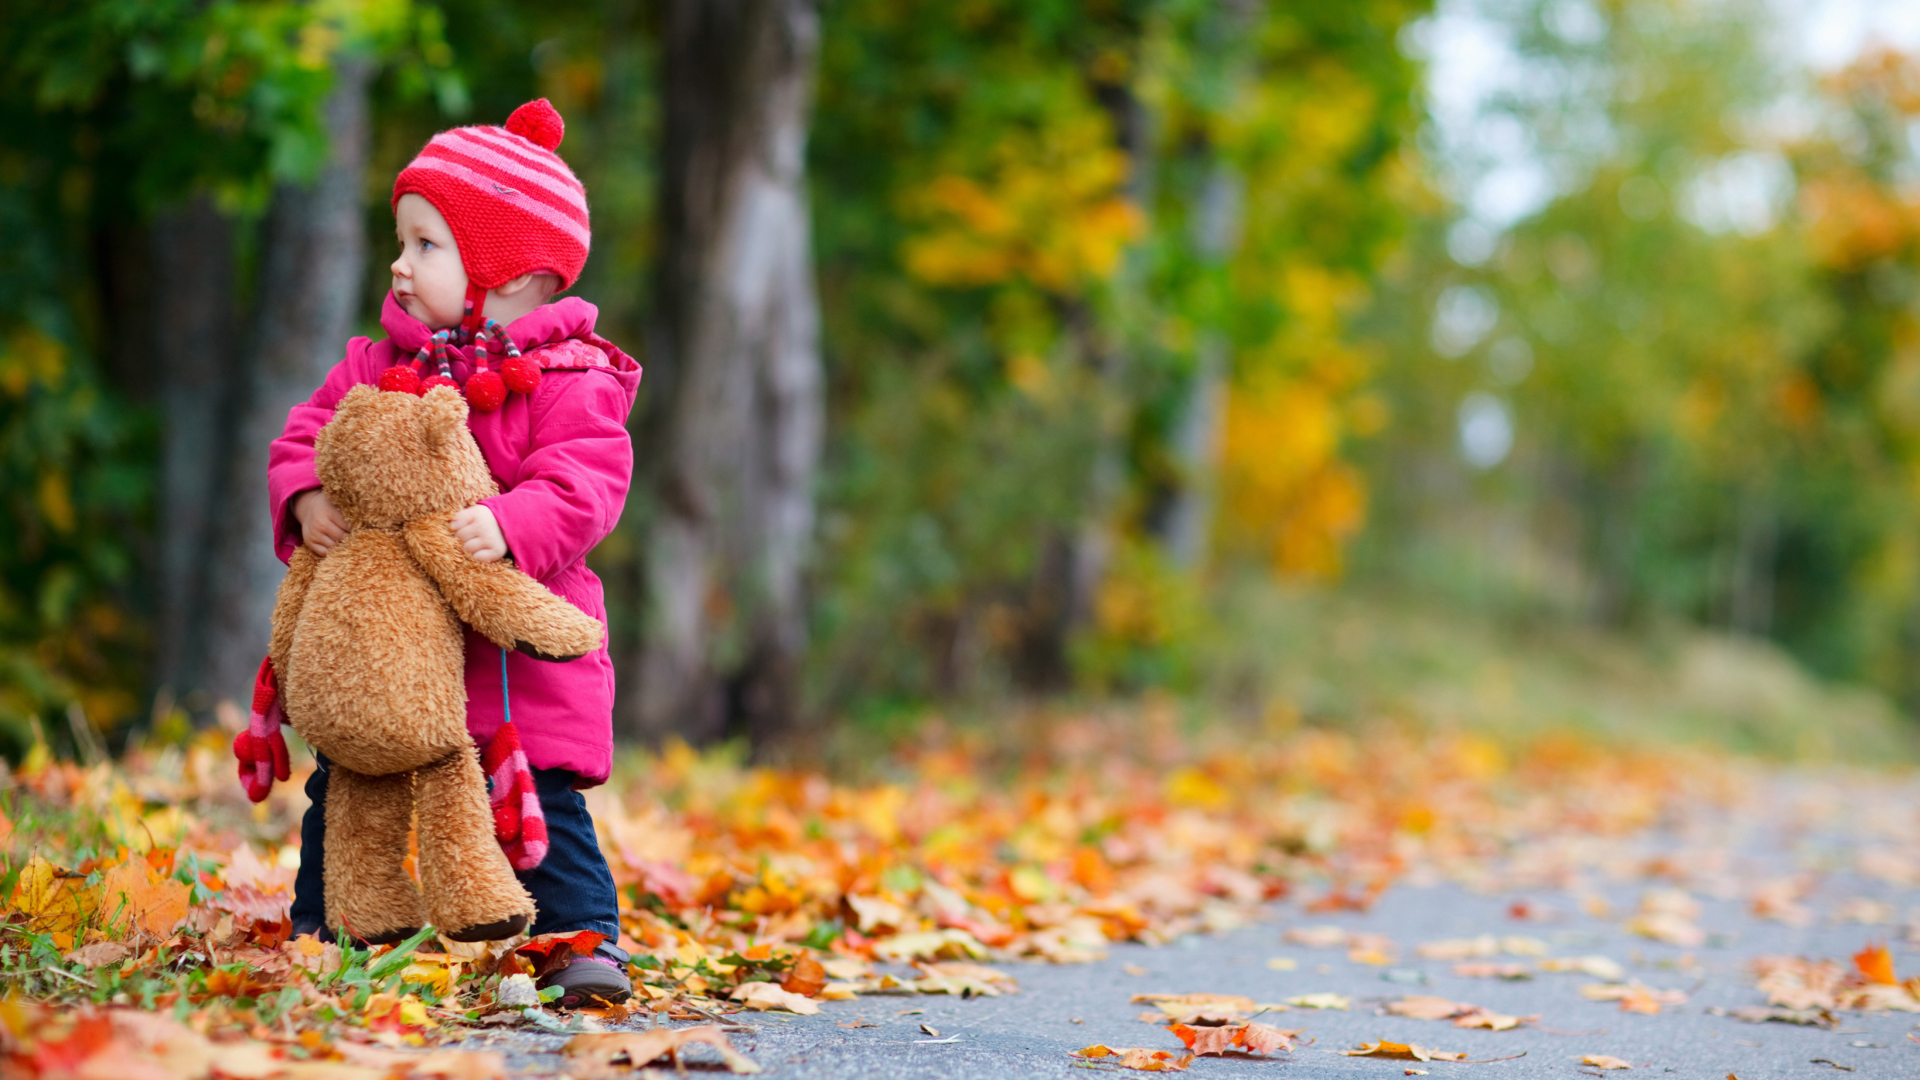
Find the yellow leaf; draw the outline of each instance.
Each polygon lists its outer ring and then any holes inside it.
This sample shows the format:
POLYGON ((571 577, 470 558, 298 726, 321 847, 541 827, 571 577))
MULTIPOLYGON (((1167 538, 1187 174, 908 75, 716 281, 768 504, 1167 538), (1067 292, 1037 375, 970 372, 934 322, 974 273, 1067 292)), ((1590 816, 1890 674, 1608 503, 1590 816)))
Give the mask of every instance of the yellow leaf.
POLYGON ((98 911, 100 887, 87 888, 84 877, 58 868, 39 855, 33 855, 23 869, 10 900, 12 909, 28 916, 27 928, 33 932, 50 934, 63 951, 72 947, 74 936, 85 922, 98 911))

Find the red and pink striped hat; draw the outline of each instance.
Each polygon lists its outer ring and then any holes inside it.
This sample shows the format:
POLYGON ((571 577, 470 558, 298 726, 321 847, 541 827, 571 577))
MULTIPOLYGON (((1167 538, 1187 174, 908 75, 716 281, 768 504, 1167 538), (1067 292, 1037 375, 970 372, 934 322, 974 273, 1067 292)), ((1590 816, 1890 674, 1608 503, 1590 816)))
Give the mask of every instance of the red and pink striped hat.
POLYGON ((562 289, 572 286, 582 270, 590 249, 590 222, 584 187, 556 152, 564 135, 564 121, 545 98, 518 107, 504 126, 469 126, 438 133, 398 176, 391 196, 395 205, 404 193, 420 193, 443 215, 453 232, 471 287, 490 290, 528 272, 555 272, 562 280, 562 289))

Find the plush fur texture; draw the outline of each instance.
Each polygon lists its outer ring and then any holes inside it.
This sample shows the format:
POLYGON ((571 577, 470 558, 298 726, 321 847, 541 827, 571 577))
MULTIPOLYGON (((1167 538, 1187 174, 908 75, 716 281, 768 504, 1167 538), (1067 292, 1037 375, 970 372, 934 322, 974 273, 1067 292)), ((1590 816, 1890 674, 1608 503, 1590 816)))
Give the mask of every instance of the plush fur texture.
POLYGON ((437 388, 420 397, 361 386, 347 394, 317 440, 317 470, 327 494, 348 520, 350 535, 322 560, 303 548, 294 553, 274 611, 270 650, 290 724, 331 760, 324 873, 329 923, 369 942, 397 940, 428 921, 453 937, 472 940, 512 936, 531 922, 534 909, 497 842, 477 752, 467 734, 462 621, 505 648, 524 648, 545 658, 570 659, 598 650, 605 637, 602 625, 505 562, 478 564, 459 547, 446 523, 455 511, 498 493, 481 453, 466 427, 467 405, 455 389, 437 388), (408 834, 416 813, 423 898, 404 869, 408 834))

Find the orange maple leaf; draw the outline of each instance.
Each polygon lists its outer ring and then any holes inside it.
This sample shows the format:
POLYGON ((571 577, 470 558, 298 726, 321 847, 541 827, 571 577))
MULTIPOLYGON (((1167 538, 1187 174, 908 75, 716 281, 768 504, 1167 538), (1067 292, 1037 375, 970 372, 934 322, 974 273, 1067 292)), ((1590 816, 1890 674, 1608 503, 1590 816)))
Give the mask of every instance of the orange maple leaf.
POLYGON ((147 861, 135 858, 119 864, 107 872, 101 881, 102 911, 114 927, 125 931, 138 930, 156 939, 163 939, 189 914, 191 890, 185 884, 157 872, 147 861))
POLYGON ((1878 984, 1893 985, 1898 983, 1890 953, 1883 943, 1870 943, 1852 958, 1858 971, 1870 982, 1878 984))
POLYGON ((1223 1055, 1234 1048, 1234 1037, 1238 1029, 1230 1026, 1216 1026, 1194 1027, 1184 1024, 1168 1025, 1167 1030, 1173 1034, 1198 1056, 1223 1055))

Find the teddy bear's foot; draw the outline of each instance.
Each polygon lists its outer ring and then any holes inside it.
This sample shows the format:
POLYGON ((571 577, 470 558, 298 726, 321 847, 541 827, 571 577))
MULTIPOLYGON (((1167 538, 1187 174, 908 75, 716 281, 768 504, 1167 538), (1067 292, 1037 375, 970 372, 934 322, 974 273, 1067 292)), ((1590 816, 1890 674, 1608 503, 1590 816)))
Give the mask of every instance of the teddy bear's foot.
POLYGON ((404 867, 413 807, 411 775, 369 776, 331 763, 326 809, 327 841, 324 857, 325 893, 329 929, 342 930, 354 940, 378 944, 394 943, 414 934, 428 919, 420 893, 404 867))
POLYGON ((455 931, 444 931, 445 936, 451 940, 466 943, 502 940, 513 937, 525 931, 529 923, 525 915, 515 915, 505 920, 455 931))
POLYGON ((416 926, 392 930, 364 937, 356 935, 355 939, 357 943, 364 946, 387 945, 397 944, 419 932, 420 927, 416 926))
POLYGON ((426 903, 431 923, 459 941, 497 940, 523 931, 533 919, 534 903, 514 875, 496 836, 477 751, 470 746, 416 772, 420 878, 426 886, 426 903))

